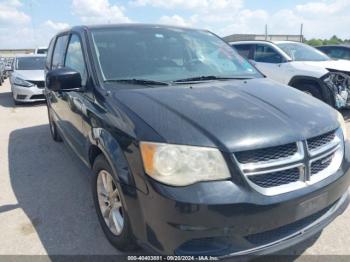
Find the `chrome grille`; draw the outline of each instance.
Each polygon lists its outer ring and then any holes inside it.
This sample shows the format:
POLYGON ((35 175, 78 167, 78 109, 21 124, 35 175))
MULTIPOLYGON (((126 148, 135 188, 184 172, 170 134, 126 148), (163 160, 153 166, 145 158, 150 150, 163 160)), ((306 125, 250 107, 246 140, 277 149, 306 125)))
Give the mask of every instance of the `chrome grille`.
POLYGON ((284 185, 287 184, 298 181, 300 178, 300 173, 299 168, 294 168, 290 169, 284 170, 274 172, 257 175, 253 175, 248 177, 248 179, 257 185, 261 187, 266 188, 284 185))
POLYGON ((297 148, 296 143, 293 143, 285 145, 267 148, 254 150, 238 152, 235 154, 238 161, 243 164, 250 163, 264 162, 283 158, 289 157, 296 153, 297 152, 297 148))
POLYGON ((342 132, 339 128, 338 130, 326 133, 322 135, 294 143, 262 149, 239 152, 234 154, 236 160, 248 184, 261 193, 267 195, 274 195, 295 190, 320 181, 333 174, 338 170, 342 162, 344 153, 344 146, 342 132))
POLYGON ((44 88, 45 86, 45 81, 28 81, 31 83, 35 85, 39 88, 44 88))

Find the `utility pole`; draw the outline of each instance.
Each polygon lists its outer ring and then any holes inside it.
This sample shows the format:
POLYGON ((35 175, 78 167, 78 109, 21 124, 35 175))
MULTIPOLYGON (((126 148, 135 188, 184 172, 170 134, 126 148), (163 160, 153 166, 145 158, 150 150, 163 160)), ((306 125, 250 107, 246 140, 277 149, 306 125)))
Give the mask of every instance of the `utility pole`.
POLYGON ((303 42, 303 24, 301 24, 300 31, 300 42, 303 42))
POLYGON ((267 41, 268 35, 268 28, 266 23, 265 28, 265 41, 267 41))

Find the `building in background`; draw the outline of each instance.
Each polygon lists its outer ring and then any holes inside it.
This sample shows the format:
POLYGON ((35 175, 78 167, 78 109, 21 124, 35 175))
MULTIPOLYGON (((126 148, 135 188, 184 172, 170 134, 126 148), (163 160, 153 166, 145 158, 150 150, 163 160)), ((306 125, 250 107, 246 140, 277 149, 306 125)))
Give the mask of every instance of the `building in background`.
POLYGON ((13 57, 18 54, 30 54, 34 53, 35 49, 0 49, 0 57, 13 57))

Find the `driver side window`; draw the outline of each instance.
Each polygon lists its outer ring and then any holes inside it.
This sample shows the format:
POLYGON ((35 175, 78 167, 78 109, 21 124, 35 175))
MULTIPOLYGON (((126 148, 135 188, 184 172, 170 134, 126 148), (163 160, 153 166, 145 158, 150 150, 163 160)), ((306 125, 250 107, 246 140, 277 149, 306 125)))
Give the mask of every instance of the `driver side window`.
POLYGON ((261 44, 257 44, 255 48, 254 59, 256 62, 269 63, 282 63, 283 59, 281 55, 275 50, 271 47, 267 45, 261 44))
POLYGON ((65 61, 65 66, 75 70, 80 73, 82 80, 82 86, 86 85, 87 78, 87 74, 86 67, 84 59, 83 52, 80 40, 78 36, 74 34, 73 34, 70 39, 67 50, 65 61))

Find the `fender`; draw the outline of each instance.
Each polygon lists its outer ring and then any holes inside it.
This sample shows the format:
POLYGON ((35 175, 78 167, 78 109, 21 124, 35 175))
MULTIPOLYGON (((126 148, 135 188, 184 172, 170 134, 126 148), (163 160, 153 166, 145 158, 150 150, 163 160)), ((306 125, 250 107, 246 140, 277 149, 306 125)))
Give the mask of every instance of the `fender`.
POLYGON ((127 160, 125 156, 122 148, 116 139, 106 130, 102 128, 93 128, 92 131, 91 137, 95 142, 94 144, 100 149, 107 159, 111 166, 117 177, 119 183, 129 186, 141 191, 145 194, 148 194, 148 189, 144 179, 140 177, 134 178, 131 171, 127 160))
POLYGON ((135 180, 131 172, 126 158, 121 147, 116 139, 106 130, 102 128, 93 128, 90 138, 91 138, 96 142, 92 144, 97 146, 102 152, 111 166, 115 174, 117 174, 117 178, 124 196, 125 206, 129 215, 130 222, 133 229, 133 233, 141 243, 146 241, 145 227, 144 222, 140 199, 144 197, 148 194, 148 189, 143 179, 141 177, 139 182, 135 184, 135 180))
POLYGON ((315 82, 319 85, 321 93, 322 96, 325 102, 331 106, 334 107, 335 103, 335 96, 333 92, 323 81, 323 76, 322 78, 318 78, 310 76, 301 75, 297 75, 292 77, 288 84, 290 86, 297 88, 294 84, 298 82, 315 82))

